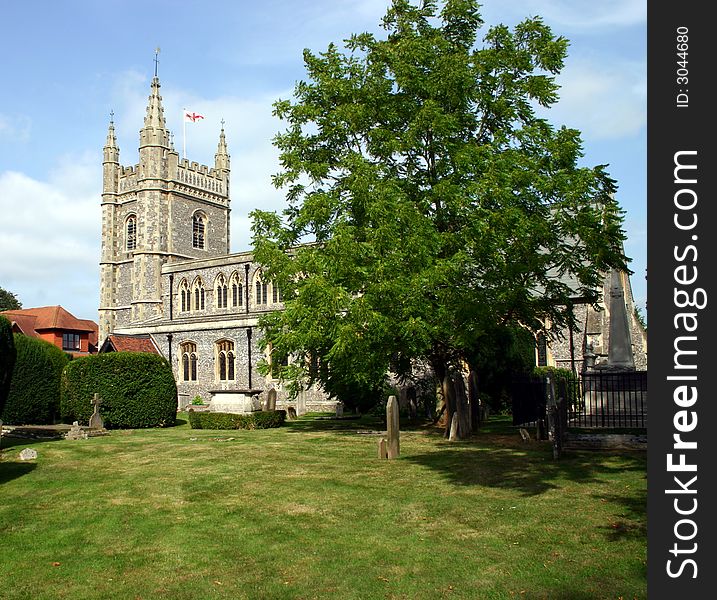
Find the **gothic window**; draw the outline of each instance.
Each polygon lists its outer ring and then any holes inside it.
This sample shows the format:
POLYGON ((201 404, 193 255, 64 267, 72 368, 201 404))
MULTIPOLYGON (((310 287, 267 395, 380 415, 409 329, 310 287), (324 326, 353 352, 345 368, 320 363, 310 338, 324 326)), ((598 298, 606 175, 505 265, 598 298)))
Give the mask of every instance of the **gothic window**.
POLYGON ((545 334, 541 332, 537 336, 536 344, 537 362, 537 366, 548 366, 547 343, 547 338, 545 334))
POLYGON ((194 282, 192 289, 192 299, 193 301, 192 306, 192 310, 196 311, 205 309, 205 290, 203 282, 201 278, 197 277, 194 282))
POLYGON ((186 279, 183 279, 179 286, 180 302, 180 306, 181 312, 189 312, 191 309, 191 293, 186 279))
POLYGON ((260 271, 257 271, 254 277, 255 297, 255 302, 257 306, 267 305, 268 301, 268 284, 262 280, 262 275, 260 271))
POLYGON ((283 302, 283 297, 281 291, 281 290, 278 285, 274 282, 272 282, 272 299, 273 303, 283 302))
POLYGON ((232 295, 232 307, 239 307, 243 305, 243 294, 244 292, 242 283, 240 282, 238 273, 234 272, 231 277, 230 284, 232 295))
POLYGON ((184 381, 197 381, 197 359, 196 344, 192 342, 185 342, 180 345, 180 355, 182 379, 184 381))
POLYGON ((235 377, 235 366, 234 343, 228 340, 224 340, 216 343, 217 376, 220 381, 234 381, 235 377))
POLYGON ((136 249, 137 241, 137 220, 136 215, 130 214, 126 220, 125 233, 126 231, 125 246, 127 251, 132 251, 136 249))
POLYGON ((226 309, 228 306, 228 288, 227 284, 226 279, 223 274, 219 274, 216 281, 215 288, 216 305, 218 309, 226 309))
POLYGON ((205 244, 206 216, 200 212, 196 212, 193 217, 193 248, 201 249, 205 249, 205 244))

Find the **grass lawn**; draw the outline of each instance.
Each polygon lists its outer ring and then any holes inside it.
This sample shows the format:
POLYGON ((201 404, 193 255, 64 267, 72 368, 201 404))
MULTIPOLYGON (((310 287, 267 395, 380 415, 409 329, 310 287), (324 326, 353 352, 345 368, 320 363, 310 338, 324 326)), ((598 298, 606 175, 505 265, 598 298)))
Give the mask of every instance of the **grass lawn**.
POLYGON ((448 443, 434 429, 401 431, 401 458, 390 462, 377 459, 376 422, 304 418, 273 430, 241 431, 191 430, 184 419, 169 429, 112 431, 111 435, 86 440, 37 442, 3 438, 0 465, 0 597, 7 600, 78 599, 364 599, 518 599, 577 600, 646 598, 646 457, 644 452, 572 452, 554 462, 549 444, 523 441, 504 419, 493 421, 469 442, 448 443), (17 455, 25 446, 38 450, 38 460, 22 462, 17 455))

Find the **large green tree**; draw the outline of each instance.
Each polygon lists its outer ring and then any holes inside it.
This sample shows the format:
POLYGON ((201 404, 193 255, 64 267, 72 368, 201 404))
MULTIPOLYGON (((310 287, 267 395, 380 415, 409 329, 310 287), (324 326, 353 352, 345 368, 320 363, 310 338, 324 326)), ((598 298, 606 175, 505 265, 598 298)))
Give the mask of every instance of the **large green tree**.
POLYGON ((273 179, 276 186, 287 190, 287 208, 280 214, 255 210, 253 227, 256 258, 284 291, 285 310, 262 319, 265 337, 277 359, 290 354, 297 359, 280 373, 296 386, 317 380, 332 395, 348 389, 380 390, 388 370, 408 376, 414 358, 428 361, 442 383, 449 416, 458 411, 461 435, 468 434, 462 380, 456 373, 476 352, 476 346, 498 327, 518 324, 537 331, 548 318, 556 328, 571 321, 570 297, 595 298, 602 271, 623 266, 621 212, 614 200, 615 183, 601 166, 581 167, 582 145, 578 130, 554 127, 536 114, 537 105, 548 107, 558 99, 555 76, 561 71, 569 42, 553 34, 540 18, 530 18, 513 27, 492 26, 478 43, 483 23, 474 0, 423 1, 418 7, 407 0, 394 0, 383 20, 384 39, 365 32, 346 41, 343 52, 332 44, 321 54, 304 51, 307 79, 296 84, 293 100, 278 101, 273 108, 288 128, 275 137, 282 169, 273 179))

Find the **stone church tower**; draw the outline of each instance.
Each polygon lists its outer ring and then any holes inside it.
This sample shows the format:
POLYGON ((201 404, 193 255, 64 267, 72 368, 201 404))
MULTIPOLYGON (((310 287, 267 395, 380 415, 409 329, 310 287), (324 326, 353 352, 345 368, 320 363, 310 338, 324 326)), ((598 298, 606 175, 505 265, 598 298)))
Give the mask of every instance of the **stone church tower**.
POLYGON ((99 338, 101 342, 116 329, 150 324, 163 318, 162 266, 178 261, 226 256, 229 252, 230 238, 229 159, 223 127, 221 131, 214 166, 210 167, 180 158, 173 146, 165 121, 159 80, 156 74, 152 80, 144 124, 139 137, 139 164, 121 167, 113 120, 109 125, 106 143, 103 150, 102 233, 100 276, 99 338))

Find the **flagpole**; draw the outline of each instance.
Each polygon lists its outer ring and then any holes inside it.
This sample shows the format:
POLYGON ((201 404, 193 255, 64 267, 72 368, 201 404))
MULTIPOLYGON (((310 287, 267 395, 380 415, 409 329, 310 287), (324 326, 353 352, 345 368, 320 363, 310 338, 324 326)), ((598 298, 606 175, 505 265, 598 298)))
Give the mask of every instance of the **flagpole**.
POLYGON ((183 158, 186 159, 186 108, 184 108, 183 111, 182 122, 183 120, 183 158))

